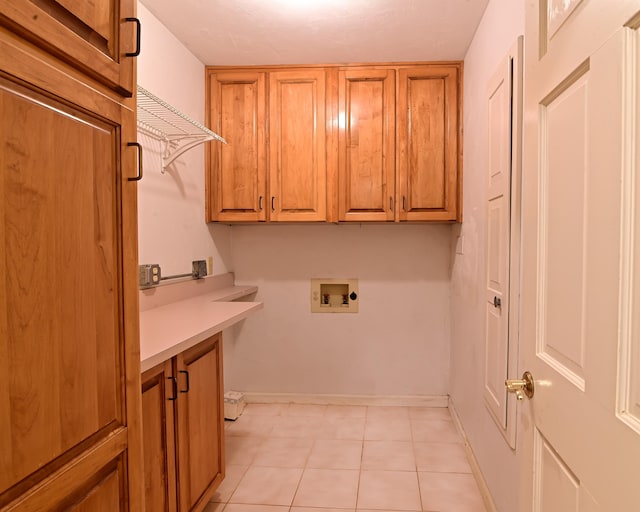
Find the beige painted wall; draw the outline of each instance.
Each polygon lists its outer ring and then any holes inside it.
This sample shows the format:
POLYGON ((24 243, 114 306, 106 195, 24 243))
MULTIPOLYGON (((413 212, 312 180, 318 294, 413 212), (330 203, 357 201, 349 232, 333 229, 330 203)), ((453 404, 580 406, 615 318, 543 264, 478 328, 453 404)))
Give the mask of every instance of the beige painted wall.
POLYGON ((508 445, 491 418, 483 400, 484 328, 485 236, 485 176, 487 157, 487 112, 485 104, 488 81, 500 61, 524 30, 524 0, 491 0, 465 59, 464 110, 464 223, 452 230, 451 251, 453 255, 451 290, 451 372, 450 389, 451 399, 459 415, 499 511, 507 512, 518 510, 518 456, 508 445), (464 255, 455 255, 455 244, 458 236, 464 237, 464 255))
POLYGON ((233 355, 230 383, 235 389, 256 392, 385 395, 445 395, 448 391, 449 359, 449 243, 451 227, 446 225, 266 225, 233 227, 233 259, 237 282, 258 284, 258 300, 264 301, 265 308, 239 328, 233 355), (310 312, 310 281, 312 277, 359 278, 359 314, 322 314, 310 312))
MULTIPOLYGON (((163 149, 161 143, 140 133, 138 139, 144 148, 144 178, 138 184, 139 236, 139 259, 141 263, 160 263, 164 275, 178 274, 191 272, 191 260, 213 257, 214 274, 226 273, 230 268, 231 227, 223 225, 207 225, 204 220, 204 145, 199 145, 180 156, 169 168, 165 174, 161 173, 161 157, 163 149)), ((138 84, 199 122, 204 122, 204 65, 173 36, 142 4, 138 3, 138 15, 142 23, 142 35, 141 54, 138 60, 138 84)))

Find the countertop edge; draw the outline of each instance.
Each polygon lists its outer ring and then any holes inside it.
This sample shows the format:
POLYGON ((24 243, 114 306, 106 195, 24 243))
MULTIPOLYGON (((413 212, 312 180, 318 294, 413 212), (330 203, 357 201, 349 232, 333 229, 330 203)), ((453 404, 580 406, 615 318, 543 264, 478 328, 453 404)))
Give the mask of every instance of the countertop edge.
MULTIPOLYGON (((152 353, 141 360, 141 373, 146 371, 168 360, 178 354, 188 349, 244 319, 253 313, 263 308, 263 302, 239 302, 242 304, 250 306, 236 314, 225 317, 224 321, 219 321, 202 330, 195 334, 183 339, 176 340, 176 343, 158 351, 152 353)), ((141 346, 143 343, 143 338, 141 334, 141 346)), ((170 305, 163 307, 164 309, 170 305)))
POLYGON ((221 275, 221 286, 204 293, 189 296, 185 296, 184 290, 178 300, 164 302, 154 307, 140 310, 140 358, 141 372, 144 372, 164 362, 242 320, 263 307, 261 302, 237 300, 250 296, 258 291, 258 286, 236 285, 229 281, 227 275, 221 275))

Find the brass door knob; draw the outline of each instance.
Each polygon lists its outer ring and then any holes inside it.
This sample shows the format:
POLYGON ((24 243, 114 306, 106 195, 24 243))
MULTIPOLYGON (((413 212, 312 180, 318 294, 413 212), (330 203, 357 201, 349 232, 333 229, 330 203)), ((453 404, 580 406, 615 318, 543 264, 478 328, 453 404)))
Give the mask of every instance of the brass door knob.
POLYGON ((529 371, 525 371, 521 380, 515 379, 509 379, 504 382, 508 392, 516 394, 516 398, 520 401, 524 399, 525 396, 530 399, 534 396, 534 381, 532 375, 529 371))

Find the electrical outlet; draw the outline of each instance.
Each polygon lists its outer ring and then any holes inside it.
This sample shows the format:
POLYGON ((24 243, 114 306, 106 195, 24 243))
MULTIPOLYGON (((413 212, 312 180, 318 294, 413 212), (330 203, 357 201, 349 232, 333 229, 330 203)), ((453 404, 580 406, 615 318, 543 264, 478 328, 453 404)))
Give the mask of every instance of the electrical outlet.
POLYGON ((159 264, 144 264, 139 266, 139 286, 141 289, 150 288, 160 283, 161 277, 161 269, 159 264))
POLYGON ((192 262, 192 274, 194 278, 199 279, 204 278, 207 274, 207 265, 206 260, 196 260, 192 262))

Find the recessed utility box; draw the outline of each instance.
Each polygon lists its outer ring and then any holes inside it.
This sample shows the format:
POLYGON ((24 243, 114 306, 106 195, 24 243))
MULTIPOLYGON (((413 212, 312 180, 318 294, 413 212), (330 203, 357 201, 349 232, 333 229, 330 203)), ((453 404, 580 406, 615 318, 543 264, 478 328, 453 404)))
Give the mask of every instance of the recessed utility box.
POLYGON ((311 312, 318 313, 358 313, 358 279, 353 279, 315 278, 311 280, 311 312))

